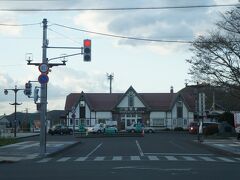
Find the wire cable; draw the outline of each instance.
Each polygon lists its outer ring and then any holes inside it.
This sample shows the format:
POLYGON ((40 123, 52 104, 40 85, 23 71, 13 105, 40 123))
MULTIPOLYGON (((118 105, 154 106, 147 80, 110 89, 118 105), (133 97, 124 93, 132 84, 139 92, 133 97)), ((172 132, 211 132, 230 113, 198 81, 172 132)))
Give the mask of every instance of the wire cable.
POLYGON ((240 5, 238 4, 220 4, 218 5, 200 5, 182 6, 171 6, 153 7, 131 7, 113 8, 27 8, 0 8, 0 11, 121 11, 138 10, 157 10, 176 9, 180 9, 205 8, 209 8, 228 7, 236 7, 240 5))
POLYGON ((10 24, 0 23, 0 26, 30 26, 41 25, 41 23, 37 23, 25 24, 10 24))
POLYGON ((143 41, 154 42, 172 43, 184 43, 190 44, 193 42, 191 41, 175 40, 168 40, 156 39, 142 38, 127 36, 118 35, 105 33, 98 32, 92 31, 81 29, 76 28, 63 25, 59 24, 52 24, 54 25, 65 28, 78 31, 87 33, 94 34, 98 35, 111 37, 116 38, 126 39, 133 40, 143 41))

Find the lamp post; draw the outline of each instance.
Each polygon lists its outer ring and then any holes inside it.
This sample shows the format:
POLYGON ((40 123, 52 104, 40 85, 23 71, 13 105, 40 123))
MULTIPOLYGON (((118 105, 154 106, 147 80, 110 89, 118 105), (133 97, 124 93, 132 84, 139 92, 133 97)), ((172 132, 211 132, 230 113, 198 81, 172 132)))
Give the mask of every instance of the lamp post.
POLYGON ((16 137, 16 124, 17 126, 16 121, 17 121, 16 118, 17 105, 21 105, 23 103, 17 103, 17 92, 20 90, 26 90, 24 89, 18 89, 16 85, 15 84, 15 88, 13 89, 4 89, 4 94, 7 95, 10 90, 14 92, 15 96, 15 102, 14 103, 10 103, 10 105, 14 105, 15 106, 14 121, 14 137, 16 137))

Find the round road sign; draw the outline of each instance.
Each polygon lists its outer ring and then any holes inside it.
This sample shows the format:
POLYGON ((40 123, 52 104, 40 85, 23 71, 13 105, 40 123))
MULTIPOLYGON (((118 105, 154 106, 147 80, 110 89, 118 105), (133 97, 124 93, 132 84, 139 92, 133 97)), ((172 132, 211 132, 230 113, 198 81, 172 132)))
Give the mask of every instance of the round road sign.
POLYGON ((39 71, 42 73, 47 73, 49 69, 48 65, 45 63, 41 63, 39 66, 39 71))
POLYGON ((44 84, 48 83, 49 79, 49 77, 45 74, 41 74, 38 78, 38 80, 40 84, 44 84))

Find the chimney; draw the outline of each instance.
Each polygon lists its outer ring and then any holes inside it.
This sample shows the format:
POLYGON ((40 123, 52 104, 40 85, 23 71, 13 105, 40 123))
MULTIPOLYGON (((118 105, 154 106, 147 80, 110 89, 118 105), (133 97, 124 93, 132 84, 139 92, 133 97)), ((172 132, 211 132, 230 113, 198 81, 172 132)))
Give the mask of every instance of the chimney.
POLYGON ((174 93, 173 86, 171 86, 170 89, 170 93, 174 93))

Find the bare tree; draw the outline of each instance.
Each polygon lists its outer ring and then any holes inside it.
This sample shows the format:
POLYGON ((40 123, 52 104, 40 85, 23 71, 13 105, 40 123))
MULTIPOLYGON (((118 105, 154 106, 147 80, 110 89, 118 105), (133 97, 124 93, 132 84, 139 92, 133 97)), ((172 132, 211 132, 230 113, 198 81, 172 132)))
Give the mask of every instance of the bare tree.
POLYGON ((186 61, 191 65, 189 73, 192 75, 192 79, 196 81, 203 82, 227 88, 229 90, 234 91, 235 95, 240 94, 240 9, 236 8, 221 15, 221 21, 217 22, 216 25, 217 28, 207 35, 205 36, 200 36, 193 42, 191 50, 195 55, 186 61))

